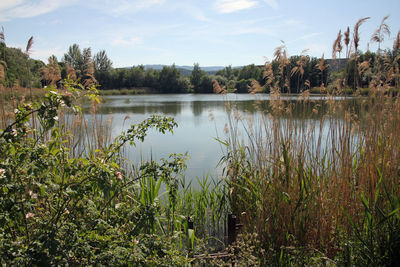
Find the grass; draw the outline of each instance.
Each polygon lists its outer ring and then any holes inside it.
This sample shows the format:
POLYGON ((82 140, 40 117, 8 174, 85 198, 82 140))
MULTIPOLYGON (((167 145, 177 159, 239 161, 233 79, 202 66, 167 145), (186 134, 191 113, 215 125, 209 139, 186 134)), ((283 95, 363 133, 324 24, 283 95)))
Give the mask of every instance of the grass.
POLYGON ((150 88, 139 88, 129 89, 123 88, 125 89, 117 89, 103 90, 99 90, 99 94, 107 96, 108 95, 131 95, 146 94, 152 91, 152 89, 150 88))

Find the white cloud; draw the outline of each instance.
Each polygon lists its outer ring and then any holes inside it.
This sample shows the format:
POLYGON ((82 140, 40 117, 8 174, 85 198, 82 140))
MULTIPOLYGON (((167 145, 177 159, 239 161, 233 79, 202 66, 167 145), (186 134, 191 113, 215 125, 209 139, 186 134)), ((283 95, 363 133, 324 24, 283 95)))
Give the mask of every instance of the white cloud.
POLYGON ((23 2, 23 0, 2 0, 0 3, 0 12, 2 12, 4 10, 17 6, 23 2))
POLYGON ((76 3, 91 8, 99 9, 106 13, 108 13, 117 16, 125 14, 131 14, 141 10, 150 8, 154 6, 163 4, 166 0, 90 0, 84 2, 77 0, 4 0, 0 0, 0 21, 7 21, 18 18, 28 18, 33 17, 51 12, 59 8, 72 5, 76 3))
POLYGON ((256 3, 258 2, 251 0, 217 0, 216 4, 216 8, 218 9, 220 13, 229 13, 242 10, 251 8, 258 4, 256 3))
POLYGON ((313 32, 315 33, 306 34, 294 39, 289 41, 288 43, 287 41, 287 44, 302 40, 306 40, 320 35, 323 33, 317 32, 313 32))
POLYGON ((135 13, 144 9, 147 9, 158 5, 162 5, 166 0, 99 0, 90 0, 84 3, 91 8, 98 9, 105 13, 110 14, 116 16, 120 16, 122 15, 135 13))
POLYGON ((276 0, 264 0, 264 2, 265 2, 271 7, 276 10, 277 9, 279 8, 278 4, 276 0))
POLYGON ((0 21, 7 21, 18 18, 28 18, 33 17, 51 12, 61 7, 70 5, 77 0, 68 1, 58 0, 44 0, 34 1, 18 0, 11 2, 10 0, 6 0, 0 4, 0 21))
POLYGON ((138 45, 143 43, 143 42, 142 38, 136 37, 132 37, 130 38, 116 38, 111 41, 112 44, 118 46, 133 46, 138 45))

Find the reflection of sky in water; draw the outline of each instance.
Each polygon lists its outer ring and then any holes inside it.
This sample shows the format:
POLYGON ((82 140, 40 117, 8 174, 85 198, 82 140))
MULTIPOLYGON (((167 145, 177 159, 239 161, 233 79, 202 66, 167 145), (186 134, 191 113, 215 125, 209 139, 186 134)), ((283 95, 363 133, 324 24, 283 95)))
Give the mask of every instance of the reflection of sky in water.
MULTIPOLYGON (((183 153, 188 152, 190 158, 185 176, 191 179, 209 174, 214 177, 221 174, 222 167, 216 168, 219 161, 223 155, 223 148, 214 138, 219 137, 225 140, 224 127, 228 120, 226 108, 226 100, 237 107, 241 111, 249 111, 248 116, 252 116, 255 122, 259 121, 260 112, 254 109, 254 103, 260 100, 264 103, 269 101, 269 95, 245 95, 229 94, 224 96, 212 94, 202 95, 187 94, 183 95, 150 95, 128 96, 111 96, 103 97, 104 101, 99 108, 98 116, 105 120, 112 116, 112 135, 116 136, 131 125, 141 122, 152 114, 165 115, 173 117, 179 125, 174 130, 174 134, 167 133, 163 135, 151 129, 144 143, 137 143, 137 147, 127 147, 127 157, 134 162, 152 158, 156 160, 168 157, 170 153, 183 153)), ((321 101, 324 97, 314 97, 314 101, 321 101)), ((297 97, 287 97, 286 100, 293 101, 297 97)))

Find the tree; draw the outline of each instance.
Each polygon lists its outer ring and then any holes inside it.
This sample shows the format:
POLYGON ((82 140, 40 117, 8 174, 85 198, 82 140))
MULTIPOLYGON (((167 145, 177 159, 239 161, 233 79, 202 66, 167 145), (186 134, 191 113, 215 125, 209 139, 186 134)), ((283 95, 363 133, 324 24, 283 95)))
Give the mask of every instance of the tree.
POLYGON ((82 71, 82 82, 84 86, 89 87, 95 84, 97 84, 97 81, 95 77, 95 71, 94 66, 91 55, 91 49, 89 48, 85 48, 83 51, 83 55, 82 57, 84 61, 84 63, 82 71))
POLYGON ((79 78, 83 69, 85 62, 83 58, 83 56, 78 44, 72 44, 74 45, 70 46, 68 52, 64 54, 64 56, 63 61, 75 70, 77 77, 79 78))
POLYGON ((213 79, 210 77, 206 75, 205 75, 201 77, 201 79, 200 84, 197 92, 195 93, 213 93, 214 89, 213 83, 213 79))
POLYGON ((235 86, 237 91, 237 93, 247 93, 249 92, 249 88, 251 85, 251 80, 242 79, 238 81, 237 81, 235 86))
POLYGON ((95 55, 93 58, 94 67, 96 72, 103 72, 110 71, 112 68, 112 62, 108 57, 105 51, 106 50, 102 50, 95 54, 95 55))
POLYGON ((193 87, 194 91, 194 92, 199 93, 201 90, 200 85, 201 87, 202 78, 207 75, 206 74, 205 72, 201 70, 198 63, 195 63, 194 66, 193 70, 190 77, 190 82, 193 87))
POLYGON ((262 72, 261 68, 258 67, 253 64, 245 66, 244 67, 239 70, 238 80, 246 79, 244 80, 253 79, 254 79, 260 82, 262 81, 262 72))
POLYGON ((181 74, 179 72, 175 66, 175 64, 174 63, 171 67, 165 66, 164 66, 159 75, 159 89, 161 93, 181 93, 186 91, 187 89, 188 83, 186 83, 184 79, 180 79, 181 74))

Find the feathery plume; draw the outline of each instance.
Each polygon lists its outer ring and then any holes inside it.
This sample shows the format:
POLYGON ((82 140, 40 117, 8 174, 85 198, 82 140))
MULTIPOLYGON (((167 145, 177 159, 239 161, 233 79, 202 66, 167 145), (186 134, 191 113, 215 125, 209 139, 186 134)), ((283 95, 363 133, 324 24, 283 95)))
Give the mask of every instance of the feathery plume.
POLYGON ((359 33, 359 29, 362 24, 369 19, 371 18, 369 17, 365 17, 358 20, 354 27, 353 34, 353 39, 355 51, 357 53, 358 48, 360 39, 359 33))
POLYGON ((0 33, 0 43, 5 43, 5 39, 4 28, 2 25, 2 31, 0 33))
POLYGON ((344 33, 344 42, 346 46, 346 58, 349 58, 349 51, 348 47, 349 49, 350 39, 350 29, 348 26, 347 29, 344 33))
POLYGON ((336 53, 339 53, 339 57, 342 50, 343 46, 342 47, 341 41, 342 37, 341 30, 340 30, 333 44, 332 51, 332 58, 335 59, 336 57, 336 53))
POLYGON ((358 69, 358 70, 361 76, 366 70, 368 70, 370 67, 370 62, 365 60, 364 62, 363 60, 363 62, 359 64, 358 69))
POLYGON ((395 50, 399 49, 400 47, 400 29, 397 34, 397 37, 394 43, 394 46, 393 46, 395 50))
POLYGON ((389 26, 384 22, 389 18, 389 14, 382 19, 382 20, 380 25, 376 31, 374 33, 371 38, 371 41, 374 42, 380 43, 383 42, 384 38, 384 36, 386 33, 389 37, 390 33, 390 31, 389 26))
POLYGON ((218 81, 217 80, 213 80, 213 87, 214 93, 219 94, 225 94, 228 92, 225 90, 225 86, 221 87, 218 81))
POLYGON ((25 54, 29 55, 31 49, 33 44, 33 37, 32 35, 28 41, 26 48, 25 54))

